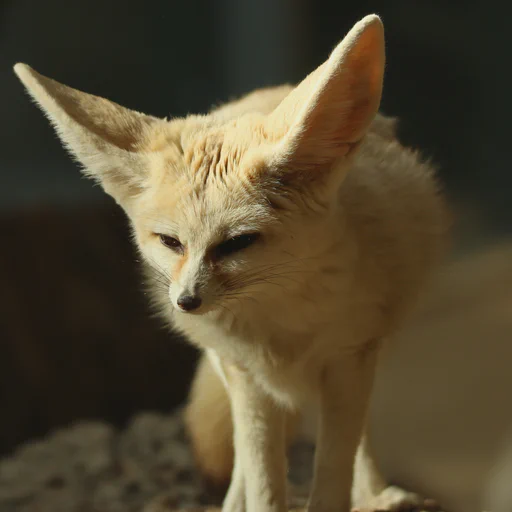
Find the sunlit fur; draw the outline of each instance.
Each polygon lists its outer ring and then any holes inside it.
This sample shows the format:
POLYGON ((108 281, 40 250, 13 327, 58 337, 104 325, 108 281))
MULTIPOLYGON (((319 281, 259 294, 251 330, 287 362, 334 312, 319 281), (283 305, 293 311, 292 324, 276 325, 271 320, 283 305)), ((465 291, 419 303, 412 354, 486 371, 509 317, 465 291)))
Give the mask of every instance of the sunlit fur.
MULTIPOLYGON (((282 422, 281 408, 297 409, 309 401, 321 404, 323 422, 319 437, 324 444, 317 457, 317 477, 310 504, 311 512, 344 511, 349 505, 353 458, 361 434, 378 348, 400 322, 439 253, 445 226, 444 211, 430 165, 421 161, 416 153, 401 146, 394 136, 394 122, 377 114, 381 96, 384 65, 383 27, 377 16, 369 16, 356 25, 325 63, 298 85, 260 90, 205 115, 167 121, 131 111, 113 103, 63 86, 20 64, 14 69, 46 114, 69 150, 126 212, 132 224, 134 239, 150 274, 152 296, 162 315, 199 347, 206 349, 223 382, 229 389, 235 421, 236 468, 224 512, 282 512, 285 503, 282 422), (236 235, 258 232, 261 236, 254 245, 220 258, 214 247, 236 235), (200 296, 203 305, 189 314, 180 310, 176 300, 182 294, 200 296), (176 252, 161 243, 159 233, 179 239, 184 249, 176 252)), ((385 488, 371 489, 375 495, 385 488)))

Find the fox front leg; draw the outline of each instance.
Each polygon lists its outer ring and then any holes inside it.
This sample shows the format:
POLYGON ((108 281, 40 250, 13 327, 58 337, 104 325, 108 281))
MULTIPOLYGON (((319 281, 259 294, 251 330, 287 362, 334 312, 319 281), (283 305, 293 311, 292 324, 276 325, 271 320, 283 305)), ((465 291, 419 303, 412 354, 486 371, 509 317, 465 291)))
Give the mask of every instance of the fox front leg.
POLYGON ((237 460, 235 453, 235 459, 229 488, 223 503, 222 512, 246 512, 246 500, 245 496, 246 492, 244 472, 242 462, 239 456, 237 460))
POLYGON ((320 419, 315 460, 315 473, 308 506, 308 512, 349 512, 351 504, 351 493, 355 455, 362 435, 373 382, 379 344, 373 343, 356 353, 342 356, 325 368, 320 390, 320 419))
POLYGON ((279 409, 274 402, 252 379, 246 372, 230 367, 226 373, 234 423, 235 462, 231 484, 223 508, 223 512, 285 512, 287 500, 286 493, 286 464, 284 418, 284 412, 279 409))

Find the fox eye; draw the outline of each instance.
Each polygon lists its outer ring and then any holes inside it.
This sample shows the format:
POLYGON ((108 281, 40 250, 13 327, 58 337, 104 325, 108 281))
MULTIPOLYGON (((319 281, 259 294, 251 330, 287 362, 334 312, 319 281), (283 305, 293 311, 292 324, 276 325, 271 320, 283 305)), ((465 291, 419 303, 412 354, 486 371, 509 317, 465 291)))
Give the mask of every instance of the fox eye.
POLYGON ((236 236, 225 241, 218 245, 215 251, 218 257, 222 257, 227 256, 234 253, 242 250, 248 247, 257 241, 260 237, 260 233, 249 233, 236 236))
POLYGON ((165 247, 169 248, 174 251, 179 253, 183 252, 183 246, 179 240, 173 237, 167 235, 161 234, 157 235, 159 236, 161 242, 165 247))

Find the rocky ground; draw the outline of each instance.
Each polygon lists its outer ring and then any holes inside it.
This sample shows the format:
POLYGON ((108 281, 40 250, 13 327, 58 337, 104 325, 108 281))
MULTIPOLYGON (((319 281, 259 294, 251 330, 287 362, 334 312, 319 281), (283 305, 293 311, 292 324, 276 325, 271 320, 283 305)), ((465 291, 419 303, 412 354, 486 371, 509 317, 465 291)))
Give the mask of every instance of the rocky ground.
MULTIPOLYGON (((11 457, 0 460, 0 512, 169 512, 176 509, 191 509, 218 504, 218 498, 209 495, 195 470, 179 411, 170 415, 151 413, 138 414, 125 430, 120 431, 105 423, 99 422, 78 423, 65 429, 58 430, 41 440, 24 444, 11 457)), ((313 448, 305 443, 300 443, 292 449, 290 478, 295 490, 291 499, 291 506, 299 506, 304 503, 304 495, 310 476, 309 470, 313 448)))

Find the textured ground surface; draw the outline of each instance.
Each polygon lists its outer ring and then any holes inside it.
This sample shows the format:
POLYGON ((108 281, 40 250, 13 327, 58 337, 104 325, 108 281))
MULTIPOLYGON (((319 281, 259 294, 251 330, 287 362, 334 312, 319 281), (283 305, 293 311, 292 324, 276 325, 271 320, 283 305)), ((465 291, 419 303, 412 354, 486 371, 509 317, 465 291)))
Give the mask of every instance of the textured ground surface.
MULTIPOLYGON (((192 458, 184 434, 180 415, 178 411, 174 415, 148 414, 138 415, 124 431, 118 431, 105 423, 95 422, 77 424, 69 428, 60 430, 39 441, 28 443, 19 448, 11 457, 0 461, 0 512, 168 512, 179 508, 192 509, 216 502, 214 496, 209 496, 194 469, 192 458)), ((296 491, 290 505, 300 505, 310 476, 309 471, 312 447, 306 444, 298 444, 291 452, 291 476, 296 491)))

